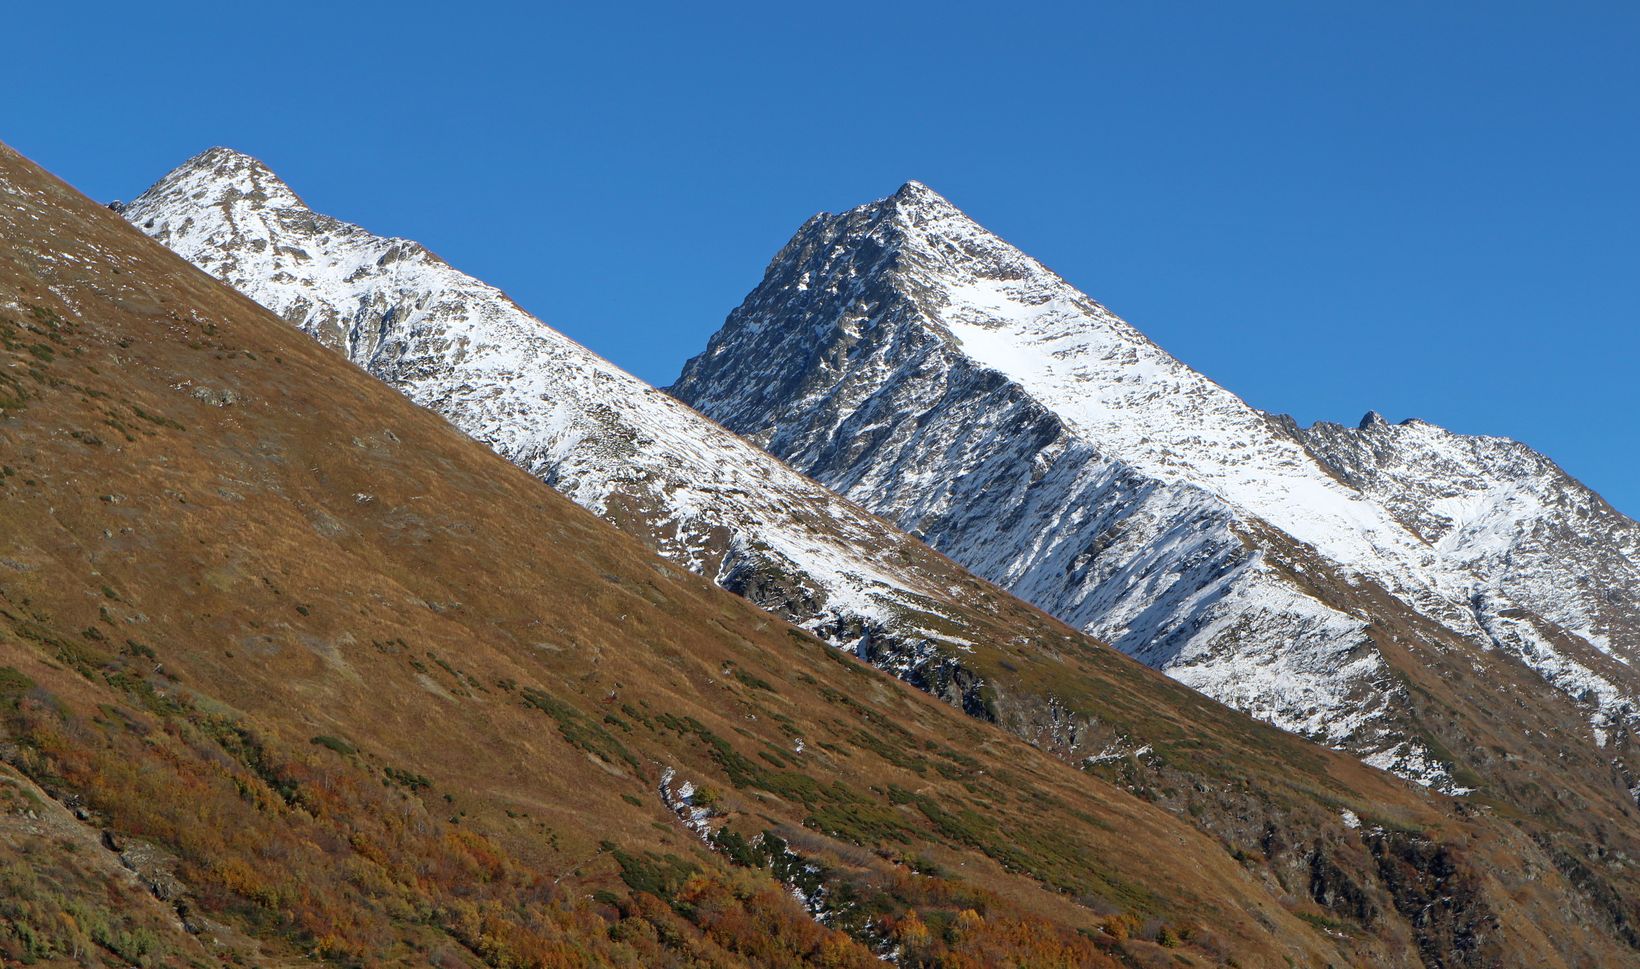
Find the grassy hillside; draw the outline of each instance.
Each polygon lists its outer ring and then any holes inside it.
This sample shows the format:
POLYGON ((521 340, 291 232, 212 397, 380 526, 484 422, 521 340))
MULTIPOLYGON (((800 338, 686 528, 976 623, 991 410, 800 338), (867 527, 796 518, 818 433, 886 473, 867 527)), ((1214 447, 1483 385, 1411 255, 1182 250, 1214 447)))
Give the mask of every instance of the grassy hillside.
POLYGON ((1620 964, 1562 875, 1515 827, 1467 812, 1229 712, 1016 605, 997 608, 997 639, 977 656, 1048 696, 1057 681, 1109 731, 1150 745, 1092 774, 1018 738, 893 680, 663 561, 203 275, 5 148, 0 152, 0 759, 0 954, 42 964, 867 965, 891 949, 908 965, 1414 965, 1420 963, 1620 964))

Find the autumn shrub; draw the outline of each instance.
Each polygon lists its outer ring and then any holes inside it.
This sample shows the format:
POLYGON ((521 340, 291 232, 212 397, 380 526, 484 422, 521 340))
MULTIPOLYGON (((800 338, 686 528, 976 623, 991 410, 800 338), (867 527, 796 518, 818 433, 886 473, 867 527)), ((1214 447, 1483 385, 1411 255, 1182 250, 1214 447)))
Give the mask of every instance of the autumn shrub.
MULTIPOLYGON (((240 918, 255 934, 286 938, 294 949, 349 965, 425 950, 430 927, 497 969, 573 966, 796 965, 863 966, 876 964, 871 952, 841 933, 815 923, 780 885, 764 874, 707 869, 678 857, 615 852, 633 896, 570 900, 483 833, 439 820, 420 800, 421 783, 376 783, 363 765, 284 748, 250 726, 178 707, 155 722, 152 713, 127 710, 88 721, 23 697, 12 709, 4 729, 22 748, 16 762, 39 781, 79 793, 125 837, 146 839, 173 852, 194 904, 218 918, 240 918)), ((27 871, 0 870, 0 949, 13 961, 66 957, 93 945, 140 966, 151 958, 158 941, 144 928, 73 916, 70 907, 29 886, 27 871)))

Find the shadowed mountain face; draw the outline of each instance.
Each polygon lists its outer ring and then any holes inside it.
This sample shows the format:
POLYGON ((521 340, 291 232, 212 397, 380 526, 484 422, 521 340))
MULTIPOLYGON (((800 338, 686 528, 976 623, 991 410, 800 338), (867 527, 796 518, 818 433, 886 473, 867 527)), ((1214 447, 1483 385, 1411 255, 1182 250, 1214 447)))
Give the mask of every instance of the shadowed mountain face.
MULTIPOLYGON (((575 845, 543 863, 582 892, 601 885, 660 934, 720 931, 712 941, 755 962, 750 939, 801 935, 739 888, 702 905, 696 888, 677 885, 678 859, 715 878, 726 858, 783 878, 814 864, 819 882, 794 886, 824 921, 909 962, 926 944, 1020 960, 971 930, 995 924, 1049 953, 1032 964, 1088 964, 1120 943, 1122 958, 1250 965, 1350 961, 1381 965, 1461 965, 1514 960, 1593 965, 1626 957, 1627 884, 1622 866, 1593 862, 1593 829, 1624 824, 1624 803, 1580 780, 1566 791, 1568 817, 1504 820, 1491 814, 1515 789, 1490 779, 1471 808, 1401 786, 1383 775, 1230 712, 988 590, 962 621, 979 633, 961 660, 982 671, 996 719, 1037 741, 1039 751, 920 697, 657 561, 431 419, 272 319, 170 261, 158 261, 172 277, 237 309, 233 333, 259 361, 302 359, 316 376, 302 391, 328 404, 318 417, 281 399, 257 424, 296 422, 331 448, 288 461, 298 482, 310 459, 335 451, 360 462, 359 479, 392 482, 378 462, 414 479, 396 493, 342 482, 325 513, 399 582, 413 581, 442 649, 412 622, 379 652, 329 644, 348 664, 387 664, 415 688, 332 712, 313 757, 393 756, 382 774, 425 804, 453 771, 474 803, 452 818, 507 852, 522 850, 508 836, 536 831, 495 800, 495 790, 523 784, 536 806, 584 802, 589 808, 551 829, 575 845), (416 732, 378 732, 375 719, 417 709, 474 740, 451 758, 416 732), (356 522, 387 511, 416 514, 427 550, 401 549, 356 522), (1106 927, 1107 911, 1195 913, 1188 934, 1138 919, 1106 927), (445 704, 489 718, 482 726, 445 724, 445 704), (942 891, 950 923, 912 919, 942 891), (396 415, 385 443, 360 432, 381 414, 396 415), (512 664, 494 685, 479 660, 512 664), (561 739, 567 747, 545 772, 536 766, 561 739), (705 830, 719 851, 710 855, 691 832, 705 830), (975 921, 952 908, 976 898, 975 921)), ((188 214, 125 213, 213 271, 233 276, 211 253, 240 239, 241 198, 227 194, 230 233, 192 237, 188 214)), ((197 414, 244 421, 245 386, 192 388, 174 363, 152 392, 197 414)), ((309 248, 285 244, 294 281, 309 286, 355 250, 326 248, 351 227, 325 222, 309 248)), ((1417 712, 1462 709, 1465 729, 1505 729, 1419 681, 1406 690, 1417 712)), ((1451 645, 1442 633, 1377 619, 1368 631, 1411 651, 1451 645)), ((287 732, 290 689, 256 681, 273 696, 242 715, 287 732)), ((364 318, 391 329, 402 318, 378 284, 363 286, 364 318)), ((176 353, 226 351, 236 343, 183 330, 176 353)), ((1539 747, 1510 732, 1485 738, 1526 752, 1535 769, 1550 757, 1540 731, 1539 747)), ((323 601, 369 607, 352 583, 370 578, 346 572, 323 601)), ((460 365, 482 339, 468 336, 452 353, 423 358, 460 365)), ((166 193, 167 178, 148 197, 216 204, 223 196, 166 193)), ((1548 723, 1538 708, 1506 728, 1526 735, 1548 723)), ((280 311, 350 356, 347 342, 280 311)), ((497 385, 546 379, 521 365, 497 385)), ((823 939, 787 961, 819 961, 823 939)), ((1579 768, 1599 774, 1607 765, 1574 752, 1579 768)), ((343 277, 370 278, 374 264, 357 263, 343 277)), ((650 530, 609 515, 657 548, 650 530)), ((532 383, 549 406, 562 389, 532 383)), ((437 345, 442 331, 431 324, 417 338, 437 345)), ((314 554, 304 531, 290 554, 314 554)), ((251 209, 275 194, 252 188, 251 209)), ((579 424, 594 448, 602 430, 579 424)))

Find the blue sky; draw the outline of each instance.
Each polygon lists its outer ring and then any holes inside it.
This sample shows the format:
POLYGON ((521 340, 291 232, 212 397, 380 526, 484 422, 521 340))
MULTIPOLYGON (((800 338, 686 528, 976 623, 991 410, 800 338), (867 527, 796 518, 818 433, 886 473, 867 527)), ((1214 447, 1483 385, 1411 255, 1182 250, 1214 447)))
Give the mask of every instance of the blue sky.
POLYGON ((501 286, 536 314, 649 381, 666 384, 752 286, 775 251, 813 211, 847 209, 917 177, 1132 321, 1173 353, 1265 409, 1350 423, 1368 409, 1522 439, 1546 452, 1631 514, 1640 513, 1636 283, 1640 257, 1640 6, 1632 3, 1159 3, 570 5, 103 3, 30 4, 7 12, 6 95, 0 137, 98 199, 129 198, 197 150, 222 143, 263 157, 320 211, 424 242, 459 267, 501 286))

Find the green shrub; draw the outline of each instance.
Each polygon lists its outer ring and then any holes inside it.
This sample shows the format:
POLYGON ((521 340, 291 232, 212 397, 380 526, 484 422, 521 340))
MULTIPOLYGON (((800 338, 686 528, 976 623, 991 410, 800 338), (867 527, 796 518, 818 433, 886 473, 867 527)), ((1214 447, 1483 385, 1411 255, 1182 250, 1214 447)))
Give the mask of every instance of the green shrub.
POLYGON ((34 681, 13 667, 9 666, 0 666, 0 708, 14 708, 22 697, 35 686, 34 681))
POLYGON ((338 737, 330 735, 319 735, 311 738, 310 743, 314 745, 321 746, 343 755, 351 755, 357 752, 356 747, 348 742, 338 737))

